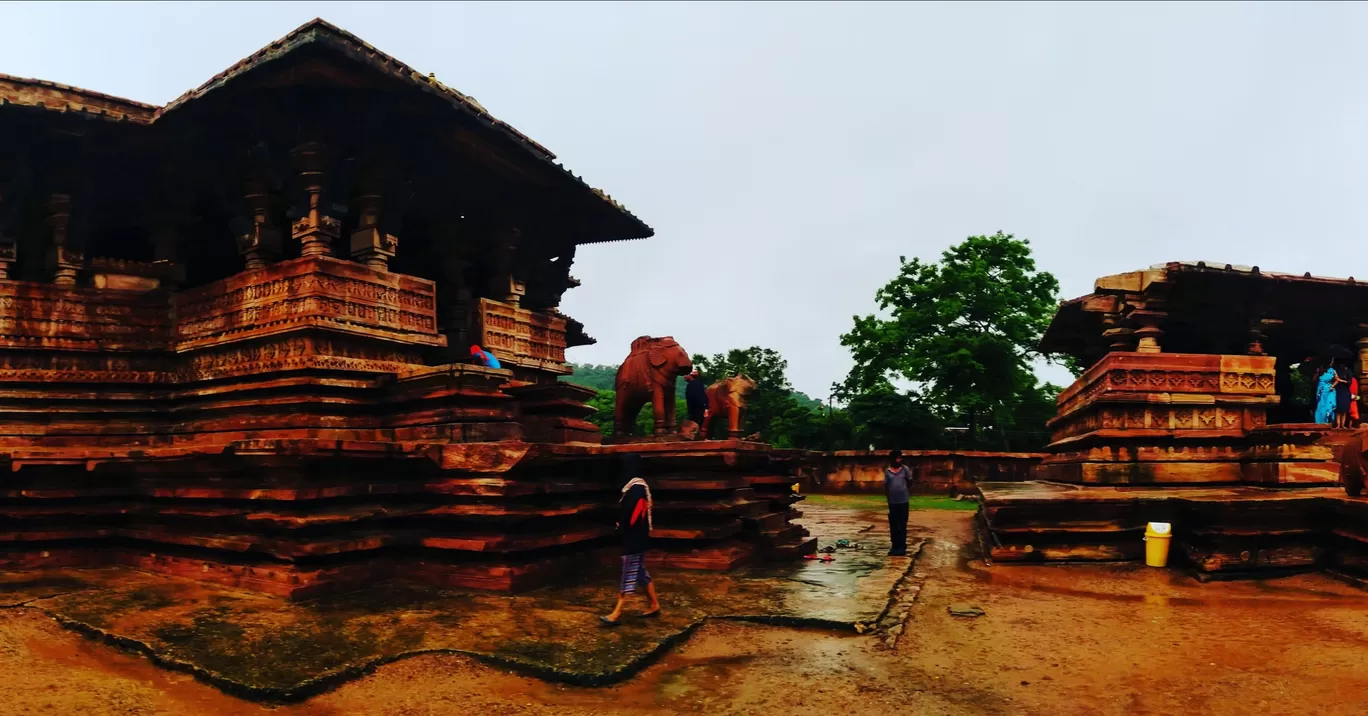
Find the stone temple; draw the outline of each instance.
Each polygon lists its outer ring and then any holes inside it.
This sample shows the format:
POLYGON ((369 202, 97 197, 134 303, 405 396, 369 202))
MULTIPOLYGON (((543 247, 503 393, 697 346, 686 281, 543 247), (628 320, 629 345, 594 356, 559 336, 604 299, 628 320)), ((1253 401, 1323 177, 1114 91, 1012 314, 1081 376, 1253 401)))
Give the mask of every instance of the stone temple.
POLYGON ((981 482, 980 532, 985 554, 999 563, 1140 560, 1147 521, 1171 522, 1176 563, 1202 574, 1264 574, 1286 570, 1327 569, 1358 579, 1368 577, 1368 499, 1351 497, 1339 486, 1339 456, 1352 431, 1312 422, 1312 407, 1296 388, 1310 376, 1294 377, 1302 366, 1322 366, 1333 358, 1351 367, 1361 385, 1368 385, 1368 283, 1208 262, 1175 262, 1097 279, 1093 293, 1063 303, 1041 341, 1041 352, 1073 356, 1087 370, 1060 395, 1049 449, 1032 482, 981 482))
MULTIPOLYGON (((402 575, 440 585, 516 590, 570 575, 613 553, 618 446, 603 445, 585 402, 593 392, 567 383, 566 348, 593 343, 580 323, 558 311, 578 245, 651 237, 651 227, 558 164, 553 153, 489 114, 480 103, 321 20, 315 19, 160 108, 45 81, 0 75, 0 475, 0 564, 10 568, 119 564, 294 596, 402 575), (470 364, 472 343, 494 352, 503 369, 470 364)), ((761 444, 732 441, 632 445, 657 488, 657 561, 709 570, 812 550, 812 542, 797 524, 791 460, 761 444)))

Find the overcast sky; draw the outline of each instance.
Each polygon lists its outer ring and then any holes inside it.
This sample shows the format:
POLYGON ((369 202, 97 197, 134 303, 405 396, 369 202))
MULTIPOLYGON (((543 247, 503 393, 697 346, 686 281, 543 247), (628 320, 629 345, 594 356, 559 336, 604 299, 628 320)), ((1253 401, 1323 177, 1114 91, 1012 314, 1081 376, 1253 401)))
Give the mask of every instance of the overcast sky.
POLYGON ((895 274, 899 255, 932 259, 965 236, 1002 230, 1031 239, 1040 267, 1059 277, 1065 298, 1089 292, 1093 278, 1166 261, 1200 259, 1335 276, 1368 276, 1368 143, 1368 6, 1336 3, 1178 4, 651 4, 238 3, 234 4, 0 4, 0 72, 50 80, 162 105, 311 18, 321 16, 423 72, 432 72, 557 153, 567 166, 619 200, 657 230, 653 240, 582 248, 574 272, 585 283, 562 306, 601 341, 570 354, 578 362, 618 363, 636 335, 673 335, 693 353, 757 345, 778 349, 788 360, 794 386, 819 398, 845 374, 850 358, 837 340, 855 314, 872 311, 874 291, 895 274))

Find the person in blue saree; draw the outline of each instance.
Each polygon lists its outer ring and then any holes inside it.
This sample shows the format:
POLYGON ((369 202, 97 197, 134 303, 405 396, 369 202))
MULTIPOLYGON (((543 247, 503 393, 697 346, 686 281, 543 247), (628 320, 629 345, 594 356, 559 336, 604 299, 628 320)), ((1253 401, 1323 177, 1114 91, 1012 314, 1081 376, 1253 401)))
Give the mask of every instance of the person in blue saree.
POLYGON ((1314 422, 1333 425, 1336 421, 1337 395, 1336 387, 1339 381, 1339 377, 1332 360, 1319 375, 1317 382, 1315 407, 1314 412, 1314 422))

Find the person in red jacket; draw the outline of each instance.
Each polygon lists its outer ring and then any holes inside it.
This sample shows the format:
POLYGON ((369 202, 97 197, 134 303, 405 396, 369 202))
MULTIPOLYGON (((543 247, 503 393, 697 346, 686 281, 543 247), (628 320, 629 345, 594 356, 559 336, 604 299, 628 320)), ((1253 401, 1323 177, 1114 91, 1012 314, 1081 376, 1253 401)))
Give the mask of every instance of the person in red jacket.
POLYGON ((1346 427, 1354 428, 1358 426, 1360 421, 1360 405, 1359 384, 1356 376, 1351 376, 1349 383, 1350 402, 1348 409, 1348 420, 1346 427))
POLYGON ((659 616, 661 609, 655 585, 644 563, 652 522, 652 500, 649 488, 646 483, 639 475, 639 456, 625 453, 622 457, 622 472, 626 482, 622 489, 617 527, 622 540, 621 574, 616 605, 609 615, 600 617, 602 624, 608 627, 614 627, 619 625, 627 595, 636 593, 644 587, 649 600, 648 609, 639 615, 645 619, 659 616))

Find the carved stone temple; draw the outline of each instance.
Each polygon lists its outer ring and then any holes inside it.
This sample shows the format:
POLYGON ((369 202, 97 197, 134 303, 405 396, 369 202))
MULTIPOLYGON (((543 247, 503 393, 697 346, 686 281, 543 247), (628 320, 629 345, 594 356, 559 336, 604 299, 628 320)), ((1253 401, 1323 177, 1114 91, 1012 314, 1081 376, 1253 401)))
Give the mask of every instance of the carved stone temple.
MULTIPOLYGON (((295 596, 402 575, 436 584, 504 589, 536 586, 613 553, 617 446, 604 446, 584 404, 593 392, 564 382, 566 348, 592 343, 580 323, 558 311, 578 245, 650 237, 652 230, 617 203, 558 164, 553 153, 492 116, 476 101, 324 22, 315 19, 161 108, 43 81, 0 75, 0 490, 0 568, 120 564, 295 596), (502 370, 468 363, 472 343, 496 354, 502 370)), ((651 446, 642 462, 657 491, 658 560, 713 569, 811 549, 792 520, 791 469, 763 445, 730 442, 651 446)))
POLYGON ((1263 272, 1258 267, 1178 262, 1098 279, 1093 293, 1064 303, 1043 337, 1041 351, 1072 356, 1088 369, 1060 395, 1048 453, 1033 482, 981 483, 980 533, 986 555, 997 561, 1139 560, 1144 553, 1143 532, 1147 521, 1172 522, 1174 535, 1172 562, 1202 573, 1265 573, 1278 570, 1323 568, 1359 577, 1368 576, 1368 500, 1348 498, 1338 484, 1337 452, 1351 432, 1312 423, 1312 406, 1299 394, 1295 369, 1307 359, 1339 357, 1350 363, 1361 384, 1368 383, 1368 285, 1357 280, 1263 272))

